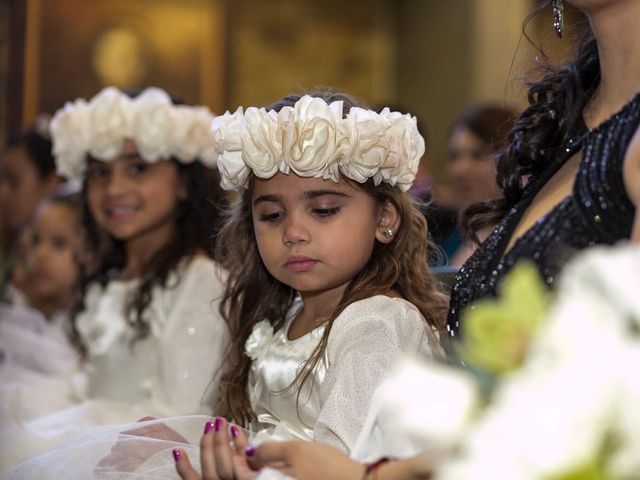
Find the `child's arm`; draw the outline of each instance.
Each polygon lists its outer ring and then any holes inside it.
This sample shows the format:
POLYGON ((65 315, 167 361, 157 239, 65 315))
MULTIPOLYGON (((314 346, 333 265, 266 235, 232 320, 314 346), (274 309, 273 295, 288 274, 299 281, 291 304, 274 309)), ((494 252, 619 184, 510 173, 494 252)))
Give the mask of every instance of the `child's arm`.
POLYGON ((314 429, 314 440, 334 447, 346 453, 350 452, 362 428, 373 393, 404 354, 415 354, 423 349, 427 350, 426 322, 414 307, 402 300, 377 296, 354 304, 347 308, 334 323, 329 339, 327 350, 329 365, 326 377, 320 388, 322 409, 314 429))

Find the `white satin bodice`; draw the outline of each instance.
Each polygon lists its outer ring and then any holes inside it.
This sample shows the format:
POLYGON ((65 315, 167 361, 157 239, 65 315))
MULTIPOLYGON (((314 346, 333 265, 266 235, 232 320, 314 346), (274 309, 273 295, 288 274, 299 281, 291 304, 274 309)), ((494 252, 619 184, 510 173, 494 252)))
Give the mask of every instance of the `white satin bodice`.
POLYGON ((257 324, 246 344, 246 354, 253 359, 250 382, 252 406, 258 421, 257 429, 269 433, 271 438, 285 439, 291 436, 305 440, 312 440, 314 424, 320 413, 321 401, 318 389, 310 389, 311 384, 321 385, 325 377, 327 368, 326 358, 315 368, 300 395, 300 401, 296 402, 297 388, 290 388, 301 366, 310 356, 322 337, 324 326, 318 327, 300 338, 293 340, 288 340, 288 331, 292 321, 302 306, 302 302, 297 299, 287 316, 287 320, 283 328, 274 333, 270 324, 266 320, 257 324))
POLYGON ((302 306, 301 300, 294 302, 283 327, 275 332, 267 321, 256 324, 246 344, 246 353, 253 361, 250 377, 249 392, 258 421, 256 438, 312 440, 331 445, 346 452, 350 450, 361 428, 372 394, 402 354, 420 354, 429 357, 441 351, 435 336, 416 307, 404 300, 379 295, 350 304, 334 322, 327 346, 321 361, 313 371, 299 394, 297 387, 290 387, 301 367, 321 341, 325 326, 320 326, 297 340, 288 340, 289 327, 302 306))

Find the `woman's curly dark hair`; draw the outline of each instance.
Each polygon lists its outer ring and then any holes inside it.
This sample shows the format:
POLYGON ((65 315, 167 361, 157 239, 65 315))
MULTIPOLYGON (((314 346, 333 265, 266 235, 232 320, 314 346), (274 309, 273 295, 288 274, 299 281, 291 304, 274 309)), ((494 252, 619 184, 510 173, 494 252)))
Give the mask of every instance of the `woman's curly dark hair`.
MULTIPOLYGON (((508 147, 498 156, 497 167, 497 182, 504 195, 501 198, 473 205, 466 209, 462 216, 462 225, 465 232, 469 237, 476 238, 476 232, 484 228, 495 225, 521 198, 522 192, 528 178, 534 177, 546 169, 557 156, 557 151, 579 123, 585 106, 594 93, 600 82, 600 64, 596 40, 584 14, 578 21, 578 41, 572 60, 563 65, 553 66, 547 62, 542 68, 542 79, 529 83, 528 100, 529 105, 516 121, 509 134, 508 147)), ((535 13, 525 21, 525 25, 535 13)))
MULTIPOLYGON (((155 287, 170 288, 175 285, 169 285, 170 275, 183 259, 204 251, 211 257, 215 249, 214 240, 219 223, 219 213, 226 203, 225 197, 219 185, 219 176, 216 170, 210 169, 198 162, 187 164, 172 160, 176 163, 179 175, 187 193, 187 198, 178 202, 175 218, 175 234, 171 240, 155 254, 143 268, 140 283, 127 302, 125 316, 136 333, 133 341, 144 338, 149 334, 150 326, 146 313, 155 287)), ((77 316, 85 308, 84 299, 89 286, 94 283, 105 285, 114 278, 114 274, 121 270, 126 265, 126 255, 123 242, 109 237, 96 223, 89 209, 85 186, 83 190, 83 222, 87 231, 88 247, 97 259, 93 268, 81 273, 80 290, 73 316, 72 339, 81 352, 85 353, 85 348, 76 327, 77 316)))

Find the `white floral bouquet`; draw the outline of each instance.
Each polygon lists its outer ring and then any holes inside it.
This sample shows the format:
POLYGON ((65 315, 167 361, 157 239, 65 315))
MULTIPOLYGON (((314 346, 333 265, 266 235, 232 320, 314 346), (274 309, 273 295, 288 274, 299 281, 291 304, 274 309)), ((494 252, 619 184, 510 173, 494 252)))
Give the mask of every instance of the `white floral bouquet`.
POLYGON ((416 392, 414 396, 422 399, 420 407, 407 405, 407 391, 386 406, 415 441, 443 454, 434 478, 441 480, 489 479, 530 480, 583 480, 640 478, 640 296, 640 246, 623 246, 614 248, 597 248, 582 255, 564 270, 556 297, 551 299, 532 265, 520 265, 506 278, 500 300, 480 302, 465 318, 465 336, 459 352, 468 369, 463 370, 434 365, 408 363, 387 390, 397 391, 409 384, 416 392))

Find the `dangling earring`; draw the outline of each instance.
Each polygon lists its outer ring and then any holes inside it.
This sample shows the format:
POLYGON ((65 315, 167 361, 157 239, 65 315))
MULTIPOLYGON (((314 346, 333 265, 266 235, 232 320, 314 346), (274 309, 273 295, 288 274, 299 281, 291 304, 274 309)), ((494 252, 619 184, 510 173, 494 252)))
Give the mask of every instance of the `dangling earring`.
POLYGON ((562 38, 563 33, 564 29, 564 5, 563 0, 552 0, 551 2, 553 18, 553 27, 556 34, 558 38, 562 38))
POLYGON ((393 238, 394 233, 392 229, 388 228, 385 228, 382 232, 383 236, 387 239, 389 240, 393 238))

